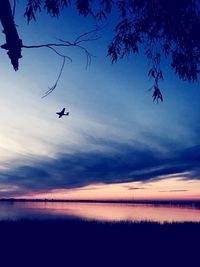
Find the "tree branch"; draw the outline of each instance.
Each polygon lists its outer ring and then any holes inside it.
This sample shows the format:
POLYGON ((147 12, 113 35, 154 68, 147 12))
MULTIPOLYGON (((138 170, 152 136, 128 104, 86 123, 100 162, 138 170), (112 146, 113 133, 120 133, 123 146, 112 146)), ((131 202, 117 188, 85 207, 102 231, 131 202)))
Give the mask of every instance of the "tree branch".
POLYGON ((47 96, 51 93, 53 92, 56 87, 61 76, 62 72, 64 68, 65 62, 65 57, 63 57, 63 62, 58 76, 55 83, 52 87, 49 87, 49 88, 42 97, 43 98, 47 96))
POLYGON ((15 71, 18 70, 19 63, 19 59, 22 57, 21 52, 22 45, 22 41, 19 37, 14 20, 13 13, 11 7, 9 0, 1 0, 0 3, 0 20, 2 24, 3 28, 3 32, 5 35, 6 39, 6 43, 0 47, 2 48, 9 51, 7 53, 10 59, 12 64, 15 71))
POLYGON ((72 61, 71 57, 70 57, 59 52, 57 48, 68 47, 76 47, 84 51, 84 52, 86 56, 86 68, 88 68, 91 63, 91 58, 94 57, 82 44, 91 41, 95 41, 99 39, 100 37, 96 33, 100 30, 97 28, 93 30, 85 33, 84 33, 79 36, 72 42, 57 38, 56 39, 61 42, 59 43, 51 43, 35 45, 22 45, 23 48, 46 48, 50 49, 64 60, 61 67, 57 78, 56 81, 53 86, 49 87, 48 89, 42 97, 43 98, 47 96, 55 90, 62 74, 65 64, 67 58, 71 63, 72 61), (84 37, 88 36, 88 38, 84 37))

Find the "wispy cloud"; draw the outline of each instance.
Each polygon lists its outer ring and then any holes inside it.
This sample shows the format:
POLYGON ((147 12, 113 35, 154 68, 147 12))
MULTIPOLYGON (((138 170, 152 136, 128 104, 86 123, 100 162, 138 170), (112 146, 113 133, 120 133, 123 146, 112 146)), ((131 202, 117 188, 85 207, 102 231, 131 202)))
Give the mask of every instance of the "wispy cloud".
POLYGON ((146 188, 142 187, 130 187, 132 186, 128 187, 128 190, 142 190, 146 188))
POLYGON ((184 189, 175 189, 173 190, 161 190, 158 192, 164 192, 162 193, 171 192, 186 192, 190 190, 184 189))

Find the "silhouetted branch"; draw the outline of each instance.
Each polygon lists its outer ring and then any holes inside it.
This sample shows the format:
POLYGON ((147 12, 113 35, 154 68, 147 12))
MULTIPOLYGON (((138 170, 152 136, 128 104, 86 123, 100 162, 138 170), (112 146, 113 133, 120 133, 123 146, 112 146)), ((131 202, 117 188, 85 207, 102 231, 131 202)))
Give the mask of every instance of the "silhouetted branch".
POLYGON ((94 41, 98 40, 100 38, 97 34, 97 32, 101 29, 95 28, 95 29, 88 32, 84 33, 79 36, 72 42, 57 38, 56 39, 61 42, 59 43, 51 43, 36 45, 22 45, 23 48, 48 48, 50 49, 59 56, 63 58, 63 62, 57 78, 56 81, 53 86, 49 87, 49 88, 42 97, 43 98, 47 96, 54 91, 57 86, 57 85, 62 74, 66 59, 68 59, 72 63, 72 59, 68 56, 61 53, 57 50, 57 48, 66 47, 76 47, 84 51, 84 52, 86 56, 86 69, 91 63, 91 58, 94 57, 82 44, 87 42, 94 41))
POLYGON ((63 61, 59 74, 55 83, 52 87, 49 87, 49 88, 42 97, 43 98, 47 96, 51 93, 52 93, 54 89, 55 89, 60 78, 65 64, 65 57, 63 57, 63 61))
MULTIPOLYGON (((158 53, 169 58, 170 66, 175 72, 179 78, 185 81, 196 82, 200 74, 200 39, 198 34, 200 27, 200 9, 199 0, 189 0, 181 1, 171 0, 167 1, 155 0, 98 0, 94 1, 84 0, 26 0, 25 15, 28 23, 32 20, 36 20, 36 16, 40 11, 44 11, 52 17, 59 17, 61 12, 67 7, 74 6, 77 10, 79 14, 85 17, 90 16, 98 21, 105 20, 112 12, 117 19, 114 22, 114 35, 111 42, 108 47, 108 54, 113 64, 126 56, 138 54, 140 49, 146 51, 146 55, 151 64, 149 76, 154 79, 154 87, 153 100, 163 100, 161 92, 158 85, 163 78, 160 63, 155 62, 158 53)), ((91 63, 92 54, 83 46, 84 42, 98 40, 99 38, 96 34, 96 29, 80 35, 73 42, 69 42, 59 39, 60 43, 56 43, 33 46, 26 46, 22 44, 22 40, 19 38, 13 18, 15 11, 16 0, 13 0, 13 11, 11 8, 9 0, 0 0, 0 18, 6 38, 6 43, 1 47, 7 50, 8 55, 15 70, 17 70, 19 61, 21 57, 21 48, 32 48, 47 47, 53 51, 58 55, 67 59, 67 56, 61 54, 57 49, 60 47, 74 46, 84 51, 87 60, 86 67, 91 63)))
POLYGON ((50 46, 47 46, 47 48, 51 49, 53 51, 58 55, 64 58, 67 58, 71 63, 72 61, 71 57, 64 55, 58 52, 57 50, 50 46))
POLYGON ((150 69, 148 73, 149 78, 152 79, 152 78, 154 79, 154 83, 152 87, 149 89, 147 90, 149 91, 153 89, 154 91, 152 97, 153 97, 153 101, 157 101, 158 104, 159 100, 162 102, 163 101, 163 97, 159 87, 159 81, 163 80, 163 72, 162 72, 160 64, 161 60, 161 55, 159 45, 154 41, 156 40, 152 39, 149 45, 147 50, 146 48, 145 54, 147 58, 149 61, 150 69))
MULTIPOLYGON (((11 7, 9 0, 1 0, 0 3, 0 20, 3 27, 3 32, 5 35, 6 39, 6 43, 0 46, 4 49, 9 51, 7 53, 10 59, 12 64, 15 71, 18 70, 19 63, 19 59, 22 57, 21 52, 22 45, 22 41, 19 37, 14 20, 13 13, 11 7)), ((14 4, 14 8, 15 10, 15 6, 14 4)))
MULTIPOLYGON (((84 51, 84 52, 86 56, 86 69, 91 63, 91 58, 95 56, 91 54, 84 46, 80 45, 81 42, 91 41, 91 39, 84 39, 86 40, 82 40, 78 41, 71 46, 75 46, 79 48, 84 51)), ((70 46, 70 43, 65 41, 61 39, 56 39, 63 43, 67 45, 68 46, 70 46)), ((92 39, 92 41, 94 40, 98 40, 96 39, 92 39)))
POLYGON ((16 7, 16 0, 13 0, 13 4, 12 15, 14 19, 16 7))

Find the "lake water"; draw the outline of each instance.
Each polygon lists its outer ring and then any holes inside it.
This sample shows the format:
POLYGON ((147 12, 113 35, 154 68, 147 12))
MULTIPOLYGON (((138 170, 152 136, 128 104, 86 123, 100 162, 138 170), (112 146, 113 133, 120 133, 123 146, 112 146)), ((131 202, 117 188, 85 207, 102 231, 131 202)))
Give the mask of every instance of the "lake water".
POLYGON ((130 204, 108 203, 80 203, 58 202, 0 202, 0 220, 10 219, 11 220, 17 220, 22 218, 35 219, 53 219, 60 218, 64 219, 75 218, 103 221, 131 221, 129 222, 138 221, 151 221, 163 223, 164 222, 200 222, 200 210, 194 207, 190 207, 162 205, 140 204, 130 204))

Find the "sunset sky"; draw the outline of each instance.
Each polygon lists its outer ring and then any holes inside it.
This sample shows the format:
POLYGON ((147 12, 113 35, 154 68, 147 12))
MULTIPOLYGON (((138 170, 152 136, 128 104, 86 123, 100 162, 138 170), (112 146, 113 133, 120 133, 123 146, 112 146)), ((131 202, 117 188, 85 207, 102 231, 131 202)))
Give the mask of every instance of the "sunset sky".
MULTIPOLYGON (((178 199, 183 198, 200 199, 200 107, 199 103, 200 95, 200 85, 181 81, 176 76, 170 68, 168 61, 162 62, 164 80, 161 85, 164 98, 164 102, 158 104, 152 101, 152 91, 148 91, 154 81, 149 80, 147 75, 149 67, 143 54, 127 58, 115 64, 111 64, 111 60, 107 56, 107 46, 112 37, 112 26, 117 17, 110 17, 99 34, 102 38, 84 45, 95 56, 92 60, 90 67, 86 69, 86 58, 84 52, 77 48, 70 48, 59 50, 72 58, 72 62, 67 61, 63 73, 57 87, 54 92, 45 98, 41 98, 49 87, 53 85, 56 79, 63 60, 52 51, 46 48, 34 49, 23 49, 18 72, 13 70, 5 50, 0 49, 0 88, 1 92, 0 103, 0 198, 11 197, 75 199, 178 199), (64 107, 70 112, 70 116, 58 119, 56 113, 64 107)), ((80 17, 75 10, 69 9, 64 12, 59 19, 49 17, 44 13, 38 14, 37 22, 32 22, 28 25, 24 17, 23 1, 19 1, 16 10, 16 22, 19 35, 25 45, 34 45, 57 42, 56 38, 72 41, 83 33, 94 29, 96 22, 91 19, 80 17)), ((5 43, 4 36, 1 32, 1 44, 5 43)))

